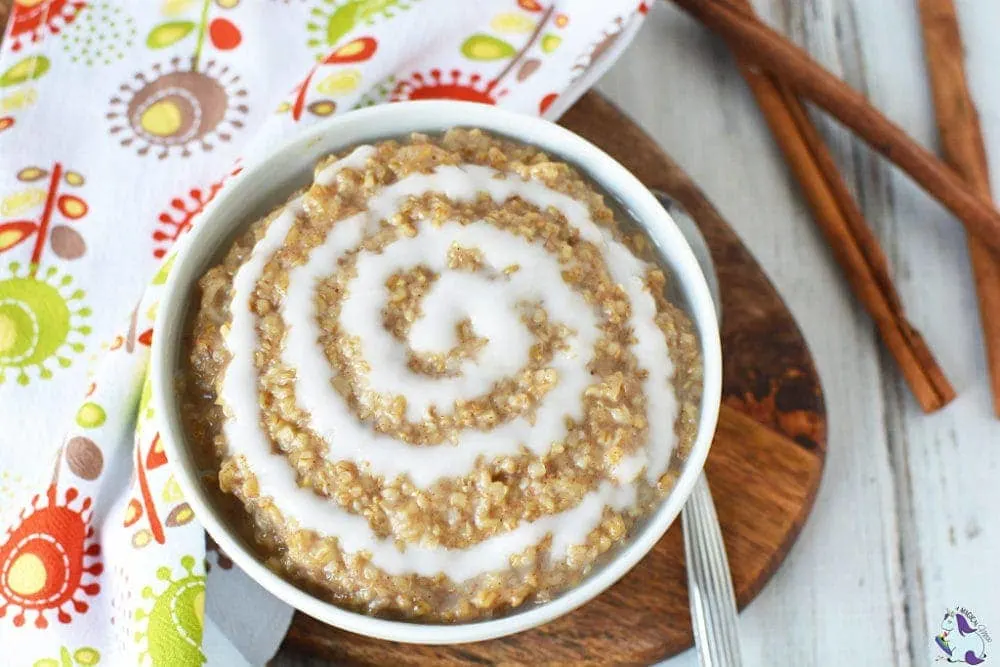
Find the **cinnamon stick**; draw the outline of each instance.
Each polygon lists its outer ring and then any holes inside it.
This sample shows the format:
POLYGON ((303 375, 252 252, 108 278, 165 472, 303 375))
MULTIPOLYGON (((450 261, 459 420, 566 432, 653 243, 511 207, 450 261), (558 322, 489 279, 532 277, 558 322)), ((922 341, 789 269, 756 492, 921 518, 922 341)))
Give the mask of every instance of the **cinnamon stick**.
POLYGON ((774 81, 775 85, 794 120, 796 127, 809 149, 819 170, 837 203, 854 239, 858 245, 874 275, 876 282, 888 299, 893 310, 902 313, 902 304, 891 277, 888 261, 880 244, 864 217, 842 177, 833 157, 817 129, 810 119, 804 105, 786 85, 779 81, 774 81))
MULTIPOLYGON (((799 100, 784 83, 741 60, 740 67, 784 155, 801 186, 817 221, 854 292, 873 318, 881 337, 922 408, 928 412, 941 408, 955 397, 955 392, 920 335, 905 318, 900 299, 891 280, 887 259, 844 182, 829 151, 799 100)), ((748 11, 753 11, 747 0, 732 0, 748 11)))
POLYGON ((874 278, 895 316, 896 320, 912 351, 940 394, 943 406, 955 397, 955 392, 920 333, 906 318, 900 298, 891 277, 887 258, 879 243, 841 176, 835 161, 817 129, 810 120, 802 102, 782 82, 776 82, 783 99, 795 121, 796 126, 809 148, 817 165, 840 208, 842 215, 871 270, 874 278))
POLYGON ((808 54, 746 11, 725 0, 672 0, 675 4, 724 37, 730 45, 750 61, 766 69, 792 88, 798 94, 815 102, 900 168, 947 208, 974 234, 996 251, 1000 253, 1000 214, 989 201, 963 181, 953 170, 915 142, 898 126, 869 104, 863 96, 814 61, 808 54))
MULTIPOLYGON (((985 197, 991 196, 988 167, 978 114, 967 83, 962 43, 955 5, 952 0, 919 0, 919 9, 927 63, 942 147, 947 160, 969 184, 985 197)), ((970 256, 977 292, 995 413, 1000 416, 1000 259, 976 238, 969 236, 968 243, 970 256)))

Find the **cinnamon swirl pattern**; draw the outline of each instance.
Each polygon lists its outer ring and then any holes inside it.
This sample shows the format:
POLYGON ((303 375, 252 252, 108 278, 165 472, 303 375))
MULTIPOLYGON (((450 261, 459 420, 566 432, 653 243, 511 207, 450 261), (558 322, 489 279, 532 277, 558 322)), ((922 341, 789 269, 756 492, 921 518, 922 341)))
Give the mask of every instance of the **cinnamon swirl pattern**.
POLYGON ((666 279, 643 237, 623 233, 602 197, 575 170, 535 149, 472 130, 453 130, 438 138, 420 135, 356 148, 319 164, 312 185, 249 230, 202 279, 184 382, 187 428, 194 439, 215 453, 219 488, 242 501, 270 566, 331 600, 366 613, 444 622, 476 619, 556 595, 590 571, 672 487, 676 465, 694 440, 701 386, 698 344, 688 319, 665 298, 666 279))

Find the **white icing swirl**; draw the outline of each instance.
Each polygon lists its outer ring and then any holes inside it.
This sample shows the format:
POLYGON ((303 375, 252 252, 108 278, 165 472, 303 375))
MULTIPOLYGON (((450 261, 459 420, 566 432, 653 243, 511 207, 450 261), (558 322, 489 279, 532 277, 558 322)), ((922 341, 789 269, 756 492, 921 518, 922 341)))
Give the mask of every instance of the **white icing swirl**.
MULTIPOLYGON (((542 184, 476 165, 438 166, 432 173, 410 175, 387 187, 368 203, 368 211, 336 222, 321 245, 312 250, 306 263, 292 270, 280 314, 287 328, 280 361, 297 372, 295 393, 300 407, 311 415, 311 428, 327 442, 326 459, 354 461, 362 470, 391 479, 403 473, 423 489, 441 479, 469 474, 479 458, 515 454, 522 445, 540 456, 567 435, 566 418, 580 419, 582 393, 592 380, 587 367, 599 332, 599 311, 563 281, 559 262, 540 246, 484 222, 420 224, 418 236, 395 241, 378 254, 359 252, 355 276, 340 311, 341 328, 362 341, 363 355, 371 367, 366 379, 371 390, 406 396, 408 419, 421 420, 432 405, 443 415, 456 401, 488 392, 492 384, 524 367, 533 338, 520 318, 520 303, 540 302, 552 320, 570 328, 569 350, 557 351, 549 365, 558 374, 555 386, 546 394, 531 423, 522 415, 489 431, 465 430, 459 445, 413 446, 379 433, 359 421, 331 384, 331 368, 321 347, 315 297, 318 282, 331 274, 339 257, 358 245, 379 220, 390 217, 406 197, 437 191, 456 201, 471 201, 484 191, 497 203, 515 196, 542 209, 555 208, 582 237, 600 247, 612 279, 623 287, 631 305, 632 351, 647 374, 642 386, 647 400, 648 442, 614 469, 616 484, 605 480, 574 508, 528 522, 463 549, 408 544, 402 552, 391 538, 378 538, 363 518, 298 485, 294 471, 272 445, 259 423, 258 384, 253 356, 259 342, 250 300, 266 266, 302 212, 300 199, 292 202, 269 226, 233 279, 232 322, 224 341, 232 356, 221 385, 220 398, 229 417, 223 427, 231 455, 242 456, 256 475, 261 495, 276 498, 281 511, 304 527, 337 538, 346 553, 368 551, 375 565, 390 574, 446 575, 456 582, 508 567, 509 558, 552 533, 552 558, 561 559, 571 545, 581 544, 598 524, 606 506, 621 510, 636 502, 635 478, 644 470, 653 485, 666 470, 673 447, 677 405, 671 384, 673 370, 664 335, 655 323, 656 304, 644 281, 648 266, 591 220, 587 206, 542 184), (424 316, 412 325, 407 341, 415 351, 446 351, 454 342, 454 325, 467 317, 486 344, 473 360, 466 360, 459 376, 443 378, 423 376, 408 369, 406 349, 382 327, 380 312, 387 277, 420 264, 440 274, 423 299, 424 316), (447 255, 453 244, 480 249, 493 275, 449 271, 447 255), (503 267, 520 264, 521 270, 500 278, 503 267)), ((331 186, 341 170, 362 168, 374 149, 366 145, 316 174, 316 183, 331 186)))

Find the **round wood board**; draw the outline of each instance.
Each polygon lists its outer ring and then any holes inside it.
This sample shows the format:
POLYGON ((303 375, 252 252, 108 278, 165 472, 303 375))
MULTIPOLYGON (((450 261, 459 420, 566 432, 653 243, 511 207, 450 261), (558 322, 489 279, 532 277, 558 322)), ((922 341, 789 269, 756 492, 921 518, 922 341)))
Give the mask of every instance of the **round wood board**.
MULTIPOLYGON (((591 92, 570 109, 559 123, 592 141, 631 170, 646 185, 666 192, 689 212, 704 233, 717 268, 722 295, 722 336, 724 367, 723 408, 705 471, 717 505, 740 608, 749 603, 781 565, 811 510, 823 470, 826 447, 826 414, 819 379, 804 339, 779 294, 736 235, 688 176, 631 120, 599 94, 591 92)), ((297 613, 281 650, 324 658, 340 663, 380 665, 498 663, 648 664, 675 654, 692 645, 681 528, 679 519, 645 559, 606 593, 568 615, 539 628, 497 640, 452 646, 424 646, 393 643, 350 634, 297 613)))

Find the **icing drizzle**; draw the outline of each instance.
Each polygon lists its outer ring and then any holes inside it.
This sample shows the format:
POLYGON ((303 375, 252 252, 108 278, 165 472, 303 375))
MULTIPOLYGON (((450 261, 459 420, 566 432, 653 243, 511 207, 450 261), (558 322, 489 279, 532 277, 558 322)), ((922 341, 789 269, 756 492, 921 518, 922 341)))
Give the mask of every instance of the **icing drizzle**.
MULTIPOLYGON (((566 417, 581 418, 581 394, 592 380, 586 368, 600 334, 598 312, 562 280, 560 263, 542 247, 484 222, 421 224, 417 237, 397 239, 379 254, 360 252, 355 276, 341 306, 340 323, 346 334, 360 338, 371 390, 406 396, 409 419, 421 419, 433 405, 439 414, 449 411, 456 400, 478 395, 525 365, 532 338, 520 316, 522 302, 541 302, 551 319, 570 328, 569 349, 556 351, 549 367, 556 371, 557 383, 545 396, 531 424, 521 416, 488 431, 466 430, 458 446, 413 447, 360 423, 331 384, 331 368, 318 341, 322 332, 316 315, 315 292, 319 281, 329 276, 338 259, 361 242, 378 221, 389 217, 406 197, 438 191, 455 201, 470 201, 483 192, 499 203, 515 195, 543 210, 552 207, 601 250, 612 279, 623 287, 631 304, 632 351, 647 374, 642 386, 647 400, 648 439, 646 445, 618 465, 613 473, 616 483, 604 481, 574 508, 528 522, 463 549, 409 544, 402 551, 392 538, 377 537, 364 518, 297 484, 295 471, 275 452, 259 422, 258 383, 254 359, 258 338, 250 300, 267 264, 303 212, 301 198, 293 201, 275 218, 233 279, 232 323, 223 337, 232 356, 220 386, 220 398, 229 416, 223 427, 231 455, 243 457, 257 478, 261 495, 280 499, 279 508, 301 526, 338 539, 345 553, 369 551, 373 564, 390 574, 445 575, 456 582, 508 567, 510 557, 552 535, 551 557, 559 560, 598 525, 606 506, 621 510, 637 501, 633 481, 643 470, 652 485, 665 472, 673 447, 677 403, 670 383, 673 371, 664 335, 655 323, 656 304, 644 281, 648 266, 593 221, 585 204, 538 183, 480 165, 440 166, 428 174, 412 174, 386 187, 368 202, 368 211, 337 221, 323 242, 311 251, 306 263, 291 270, 280 314, 287 327, 280 361, 296 371, 295 392, 300 407, 311 415, 311 428, 326 440, 328 461, 352 460, 360 469, 390 479, 405 473, 417 487, 426 488, 440 479, 469 474, 479 458, 515 454, 522 445, 540 456, 567 434, 566 417), (415 351, 446 351, 454 342, 454 324, 467 318, 487 343, 474 360, 466 360, 459 376, 431 378, 408 369, 406 350, 382 326, 380 312, 386 279, 395 272, 421 264, 440 274, 421 303, 425 314, 412 325, 407 341, 415 351), (447 254, 454 243, 479 249, 496 274, 513 263, 524 268, 502 279, 448 269, 447 254), (447 455, 435 454, 436 447, 447 447, 447 455)), ((343 169, 362 169, 375 148, 365 145, 315 174, 316 183, 330 186, 343 169)))

